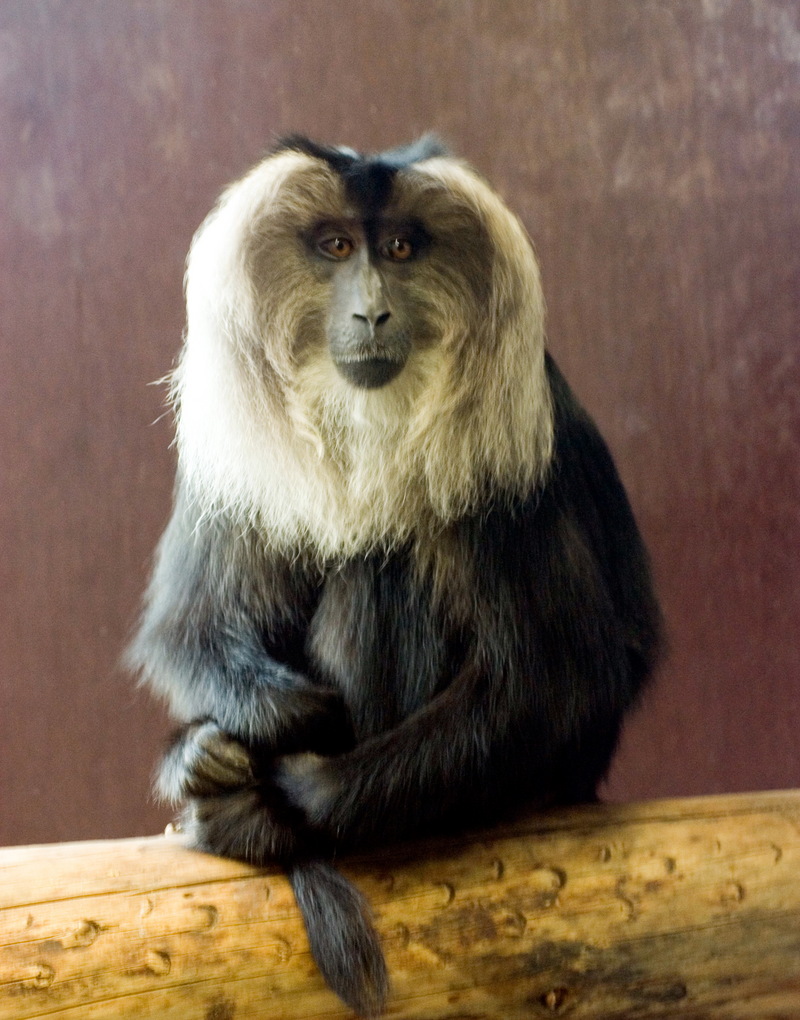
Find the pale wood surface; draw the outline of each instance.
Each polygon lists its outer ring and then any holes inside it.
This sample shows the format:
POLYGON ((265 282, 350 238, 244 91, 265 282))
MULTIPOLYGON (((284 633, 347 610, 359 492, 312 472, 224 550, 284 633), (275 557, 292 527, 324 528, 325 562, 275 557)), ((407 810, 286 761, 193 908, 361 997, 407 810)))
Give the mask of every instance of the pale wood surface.
MULTIPOLYGON (((511 1020, 553 1016, 581 1018, 800 1018, 800 791, 583 808, 537 816, 501 830, 375 854, 341 865, 373 903, 393 983, 386 1016, 408 1020, 511 1020)), ((301 920, 284 876, 187 851, 174 836, 0 849, 0 1020, 154 1017, 170 1020, 244 1020, 309 1018, 341 1020, 351 1015, 325 987, 309 955, 301 920)))

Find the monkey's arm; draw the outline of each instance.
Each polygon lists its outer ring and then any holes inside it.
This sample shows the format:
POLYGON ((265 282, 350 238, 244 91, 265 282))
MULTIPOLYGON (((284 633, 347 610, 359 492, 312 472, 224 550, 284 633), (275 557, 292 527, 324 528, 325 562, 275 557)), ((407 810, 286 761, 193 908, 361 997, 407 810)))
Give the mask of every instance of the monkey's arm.
MULTIPOLYGON (((348 731, 341 699, 337 692, 311 682, 303 673, 302 636, 315 595, 313 583, 293 564, 269 558, 256 538, 222 516, 199 520, 190 500, 179 492, 173 516, 162 540, 140 628, 128 655, 131 663, 168 702, 174 715, 185 722, 212 718, 227 734, 250 743, 285 752, 306 749, 333 750, 326 742, 326 735, 348 731)), ((336 750, 347 745, 339 739, 336 750)))
POLYGON ((590 798, 617 741, 619 722, 634 696, 634 683, 620 628, 593 564, 587 561, 579 540, 571 535, 572 548, 544 549, 533 574, 534 590, 497 613, 497 630, 490 642, 481 634, 458 676, 428 704, 394 728, 337 757, 287 756, 277 777, 291 802, 303 810, 310 823, 347 844, 359 845, 377 838, 400 838, 443 825, 474 824, 519 803, 537 804, 590 798), (566 572, 558 553, 572 562, 573 576, 566 572), (531 621, 534 609, 547 615, 543 623, 531 621))

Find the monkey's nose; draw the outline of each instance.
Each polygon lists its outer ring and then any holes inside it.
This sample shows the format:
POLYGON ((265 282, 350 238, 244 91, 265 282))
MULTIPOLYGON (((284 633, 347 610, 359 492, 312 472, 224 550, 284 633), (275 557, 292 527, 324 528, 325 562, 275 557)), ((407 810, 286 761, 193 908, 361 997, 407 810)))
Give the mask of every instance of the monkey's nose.
POLYGON ((359 322, 368 325, 374 331, 387 322, 391 314, 388 310, 382 310, 374 312, 366 310, 362 313, 353 313, 353 318, 359 322))

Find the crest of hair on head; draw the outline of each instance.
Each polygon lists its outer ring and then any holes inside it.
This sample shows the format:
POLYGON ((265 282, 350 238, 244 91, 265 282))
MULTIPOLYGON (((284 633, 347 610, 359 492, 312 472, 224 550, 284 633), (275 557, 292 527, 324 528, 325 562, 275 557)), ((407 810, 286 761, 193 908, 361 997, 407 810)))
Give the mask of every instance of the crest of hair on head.
POLYGON ((205 514, 228 512, 259 531, 267 545, 290 552, 330 560, 433 535, 462 514, 479 509, 486 492, 510 498, 531 490, 547 470, 552 452, 552 410, 544 366, 544 307, 537 264, 524 228, 494 192, 468 166, 438 155, 398 171, 394 186, 403 203, 419 208, 429 231, 435 234, 438 218, 476 232, 487 243, 487 276, 477 296, 457 264, 440 266, 434 292, 420 296, 434 342, 412 352, 397 380, 377 390, 359 390, 340 377, 327 351, 325 328, 328 289, 307 267, 308 257, 298 242, 298 226, 346 214, 348 205, 341 179, 322 161, 296 151, 282 151, 262 162, 223 195, 194 238, 186 269, 187 329, 183 353, 173 377, 180 468, 190 492, 205 514))

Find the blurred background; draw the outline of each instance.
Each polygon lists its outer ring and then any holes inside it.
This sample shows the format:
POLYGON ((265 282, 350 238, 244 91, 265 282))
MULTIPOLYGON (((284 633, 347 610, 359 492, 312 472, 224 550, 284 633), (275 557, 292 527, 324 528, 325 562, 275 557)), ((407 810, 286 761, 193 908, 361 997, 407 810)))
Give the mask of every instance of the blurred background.
POLYGON ((134 622, 155 544, 169 513, 174 460, 163 388, 151 384, 169 371, 181 342, 183 264, 191 236, 223 186, 248 168, 278 135, 292 131, 369 150, 393 146, 433 129, 488 177, 523 219, 539 251, 549 310, 549 347, 610 442, 652 555, 669 631, 670 655, 656 686, 628 727, 604 793, 610 800, 800 786, 800 5, 791 0, 263 0, 5 0, 0 6, 0 844, 145 834, 161 830, 169 815, 149 800, 150 774, 169 728, 163 709, 127 677, 118 662, 134 622))

